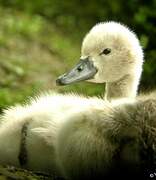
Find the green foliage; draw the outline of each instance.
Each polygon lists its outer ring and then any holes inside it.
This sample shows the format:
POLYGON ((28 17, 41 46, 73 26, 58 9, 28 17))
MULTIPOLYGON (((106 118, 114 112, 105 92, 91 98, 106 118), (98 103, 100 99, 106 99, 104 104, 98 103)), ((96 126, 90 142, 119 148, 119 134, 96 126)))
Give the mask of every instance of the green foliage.
MULTIPOLYGON (((74 64, 79 60, 80 45, 73 44, 73 37, 71 39, 52 25, 45 19, 39 15, 31 15, 14 10, 0 8, 0 22, 1 26, 0 31, 1 36, 0 37, 0 88, 1 86, 0 95, 0 109, 14 104, 19 103, 26 101, 28 97, 50 88, 55 89, 55 80, 57 76, 68 70, 74 64)), ((73 91, 88 93, 89 95, 93 95, 97 89, 91 89, 86 92, 85 83, 84 85, 78 84, 80 85, 73 85, 69 87, 57 88, 57 89, 62 92, 74 90, 73 91)))
POLYGON ((1 112, 3 108, 7 108, 9 106, 14 105, 18 103, 22 103, 29 98, 27 97, 30 96, 34 96, 35 92, 37 92, 37 87, 32 86, 30 87, 25 88, 27 89, 19 88, 21 89, 6 88, 2 88, 0 94, 0 112, 1 112), (13 93, 10 92, 13 91, 13 93))

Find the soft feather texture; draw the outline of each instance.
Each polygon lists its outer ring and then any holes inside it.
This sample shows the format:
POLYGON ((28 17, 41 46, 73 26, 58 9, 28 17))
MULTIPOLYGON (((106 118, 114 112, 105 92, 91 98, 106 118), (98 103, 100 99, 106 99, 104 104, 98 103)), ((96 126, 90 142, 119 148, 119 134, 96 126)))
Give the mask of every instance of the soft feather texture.
POLYGON ((150 172, 154 171, 156 164, 155 156, 156 154, 156 142, 155 138, 156 134, 156 93, 148 95, 139 97, 135 102, 117 105, 118 106, 105 106, 105 108, 99 108, 93 107, 80 113, 77 113, 69 115, 68 120, 59 131, 56 149, 59 164, 65 177, 72 179, 100 179, 113 177, 126 179, 135 177, 148 180, 150 172))
POLYGON ((88 57, 91 59, 98 70, 98 72, 93 79, 89 80, 89 81, 97 83, 101 83, 106 82, 106 99, 112 99, 122 97, 130 97, 134 98, 136 96, 140 77, 142 71, 143 57, 143 51, 141 47, 138 39, 135 34, 131 31, 125 26, 115 22, 108 22, 104 23, 100 23, 93 27, 85 37, 82 44, 81 59, 88 57), (102 51, 107 48, 111 49, 111 53, 107 55, 101 54, 102 51))
POLYGON ((28 169, 55 173, 64 175, 76 179, 93 175, 105 175, 112 165, 114 154, 120 145, 118 138, 120 129, 127 131, 127 124, 131 124, 131 118, 127 119, 128 113, 125 105, 129 103, 129 106, 135 102, 134 98, 136 95, 142 69, 143 57, 142 49, 136 36, 124 26, 114 22, 105 22, 97 25, 88 33, 83 42, 82 49, 82 54, 81 58, 89 56, 98 70, 94 78, 90 81, 100 83, 106 82, 106 101, 100 98, 84 97, 73 94, 67 94, 63 95, 52 92, 37 97, 25 105, 19 105, 6 109, 1 118, 2 122, 0 128, 0 163, 20 166, 18 158, 21 138, 21 130, 25 122, 29 122, 27 136, 27 145, 28 161, 26 165, 28 169), (111 54, 107 55, 100 55, 101 51, 106 48, 111 48, 111 54), (121 114, 122 120, 118 114, 118 110, 121 114))

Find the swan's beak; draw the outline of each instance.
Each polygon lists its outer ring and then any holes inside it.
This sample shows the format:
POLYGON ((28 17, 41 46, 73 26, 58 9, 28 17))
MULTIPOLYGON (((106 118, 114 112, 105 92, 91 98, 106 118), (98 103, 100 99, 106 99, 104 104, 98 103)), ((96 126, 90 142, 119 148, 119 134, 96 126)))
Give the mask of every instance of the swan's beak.
POLYGON ((58 77, 57 81, 56 79, 56 84, 59 85, 66 85, 77 82, 85 80, 92 79, 97 72, 97 68, 96 68, 91 60, 88 59, 90 58, 85 58, 87 59, 80 59, 79 63, 69 72, 62 75, 58 77))

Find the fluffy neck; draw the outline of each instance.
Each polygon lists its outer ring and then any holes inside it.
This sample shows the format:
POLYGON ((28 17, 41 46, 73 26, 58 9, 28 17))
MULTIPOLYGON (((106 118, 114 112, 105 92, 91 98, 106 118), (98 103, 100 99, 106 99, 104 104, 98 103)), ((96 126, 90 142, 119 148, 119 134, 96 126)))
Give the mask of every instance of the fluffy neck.
POLYGON ((110 82, 106 83, 106 88, 105 99, 107 99, 109 101, 114 100, 112 99, 125 98, 134 98, 136 97, 139 81, 139 79, 140 77, 130 75, 126 75, 119 80, 115 82, 110 82))

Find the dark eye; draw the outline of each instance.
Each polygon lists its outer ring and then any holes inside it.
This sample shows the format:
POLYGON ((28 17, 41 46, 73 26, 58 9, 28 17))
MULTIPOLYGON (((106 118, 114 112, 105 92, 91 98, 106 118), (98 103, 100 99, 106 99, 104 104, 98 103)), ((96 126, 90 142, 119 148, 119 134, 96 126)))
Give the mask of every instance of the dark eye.
POLYGON ((104 55, 102 54, 106 55, 110 53, 111 53, 111 49, 109 48, 107 48, 103 50, 100 54, 100 55, 104 55))

